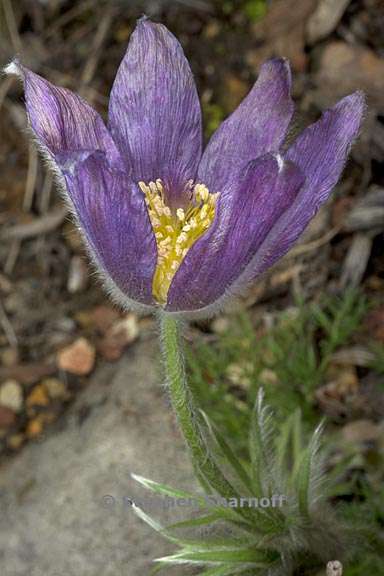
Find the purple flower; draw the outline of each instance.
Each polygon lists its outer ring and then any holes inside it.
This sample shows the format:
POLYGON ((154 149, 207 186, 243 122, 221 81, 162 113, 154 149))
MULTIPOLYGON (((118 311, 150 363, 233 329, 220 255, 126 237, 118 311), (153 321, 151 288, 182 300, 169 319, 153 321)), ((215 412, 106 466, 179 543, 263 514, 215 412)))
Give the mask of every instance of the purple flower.
POLYGON ((110 291, 127 305, 138 304, 147 309, 161 307, 170 312, 198 315, 212 314, 231 296, 239 293, 289 250, 337 183, 352 143, 358 133, 364 110, 364 96, 358 92, 344 98, 304 131, 285 152, 282 148, 294 109, 290 94, 291 77, 288 62, 274 58, 263 65, 256 83, 242 103, 218 129, 202 154, 201 110, 191 70, 178 41, 164 26, 143 18, 138 23, 111 90, 107 127, 95 110, 74 93, 53 85, 16 62, 6 69, 23 77, 29 123, 38 143, 60 178, 98 269, 102 270, 110 291))

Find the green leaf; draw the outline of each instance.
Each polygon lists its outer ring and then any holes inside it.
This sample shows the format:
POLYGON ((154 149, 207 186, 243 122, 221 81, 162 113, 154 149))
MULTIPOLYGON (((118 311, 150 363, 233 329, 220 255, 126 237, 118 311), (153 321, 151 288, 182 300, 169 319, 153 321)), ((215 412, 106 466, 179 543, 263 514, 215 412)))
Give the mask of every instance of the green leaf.
POLYGON ((263 390, 261 387, 258 392, 257 398, 251 420, 250 439, 250 452, 254 484, 253 490, 256 496, 260 497, 267 496, 264 491, 266 490, 267 486, 273 475, 271 460, 274 454, 272 441, 274 432, 271 420, 272 416, 269 407, 263 406, 264 394, 263 390))
POLYGON ((159 523, 147 514, 140 508, 137 506, 133 504, 132 509, 136 515, 153 529, 158 533, 165 535, 164 533, 164 529, 160 523, 159 523))
POLYGON ((261 550, 254 548, 249 548, 241 549, 237 548, 232 550, 209 550, 187 549, 173 555, 157 559, 156 561, 171 564, 214 564, 218 566, 228 564, 242 564, 268 568, 274 562, 278 560, 280 556, 277 552, 261 550))
POLYGON ((173 524, 167 526, 167 531, 178 530, 188 528, 196 528, 207 525, 212 524, 219 520, 224 518, 220 515, 221 510, 216 513, 209 514, 186 520, 177 522, 173 524))
POLYGON ((276 440, 276 462, 278 469, 282 472, 286 470, 287 466, 287 462, 289 462, 289 450, 292 432, 294 418, 294 414, 291 414, 282 424, 280 428, 280 433, 276 440))
POLYGON ((199 496, 187 491, 175 489, 167 485, 153 481, 136 474, 131 473, 131 477, 138 482, 155 493, 171 497, 177 499, 182 499, 193 500, 201 504, 202 508, 206 508, 207 506, 205 499, 201 496, 199 496))
POLYGON ((294 463, 298 461, 301 456, 303 448, 303 432, 302 425, 301 410, 297 409, 293 415, 292 441, 292 454, 294 463))
POLYGON ((318 468, 317 458, 320 446, 320 440, 323 429, 323 422, 316 429, 307 448, 303 452, 296 470, 294 479, 296 486, 300 513, 308 518, 311 506, 311 501, 318 478, 317 476, 318 468))
POLYGON ((236 473, 238 477, 248 491, 252 494, 253 490, 252 481, 248 473, 233 451, 232 449, 218 429, 208 418, 205 412, 201 410, 201 413, 207 426, 208 432, 213 440, 221 450, 227 462, 236 473))
MULTIPOLYGON (((170 541, 178 545, 187 549, 194 548, 212 550, 219 548, 220 550, 229 549, 236 547, 241 547, 248 546, 252 540, 249 535, 241 537, 232 536, 228 537, 205 537, 204 539, 200 539, 184 537, 181 538, 172 534, 171 533, 171 528, 175 528, 176 525, 164 527, 140 508, 134 504, 132 508, 135 514, 153 529, 170 541)), ((256 546, 257 542, 254 536, 253 542, 256 546)), ((185 528, 185 523, 183 523, 185 528)))

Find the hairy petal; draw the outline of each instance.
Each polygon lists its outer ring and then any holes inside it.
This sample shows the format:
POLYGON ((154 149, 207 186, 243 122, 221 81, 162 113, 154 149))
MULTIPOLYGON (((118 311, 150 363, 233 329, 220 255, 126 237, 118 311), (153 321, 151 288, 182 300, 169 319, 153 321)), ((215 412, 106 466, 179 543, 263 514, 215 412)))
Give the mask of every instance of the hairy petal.
POLYGON ((278 150, 284 139, 293 113, 294 106, 290 96, 291 76, 288 62, 282 59, 274 59, 266 62, 261 68, 258 79, 251 91, 228 119, 224 121, 212 137, 203 155, 199 168, 199 179, 205 183, 212 192, 220 192, 226 188, 229 182, 236 181, 250 161, 266 153, 278 150))
POLYGON ((76 215, 95 261, 105 274, 126 297, 142 304, 153 305, 152 280, 157 258, 157 248, 142 193, 124 172, 114 171, 108 164, 103 152, 95 152, 67 169, 64 164, 63 175, 66 182, 68 193, 76 215))
POLYGON ((24 83, 26 107, 30 125, 41 146, 57 161, 60 155, 67 155, 72 152, 103 150, 111 164, 117 164, 120 160, 120 155, 100 115, 79 96, 67 89, 56 86, 46 80, 15 61, 6 68, 6 72, 19 75, 24 83))
POLYGON ((292 163, 287 162, 282 166, 280 161, 270 153, 248 164, 239 186, 229 194, 233 202, 229 204, 219 199, 216 217, 212 227, 189 251, 174 278, 169 291, 167 310, 172 311, 189 311, 203 308, 213 303, 224 294, 229 287, 244 270, 276 221, 291 204, 304 181, 303 173, 292 163))
POLYGON ((166 183, 170 194, 169 203, 173 204, 182 193, 187 180, 194 179, 201 154, 202 133, 200 104, 192 74, 179 41, 163 26, 144 18, 139 21, 130 41, 128 49, 119 69, 111 92, 109 112, 109 124, 111 132, 121 151, 132 163, 133 177, 136 181, 142 180, 146 182, 160 178, 166 183))
POLYGON ((360 128, 365 108, 364 94, 357 92, 339 101, 337 105, 323 114, 319 121, 309 127, 300 135, 286 154, 286 159, 295 162, 305 174, 305 184, 291 206, 275 224, 243 274, 231 288, 233 292, 240 291, 248 283, 252 281, 286 253, 301 234, 320 207, 327 199, 342 173, 351 145, 357 136, 360 128))

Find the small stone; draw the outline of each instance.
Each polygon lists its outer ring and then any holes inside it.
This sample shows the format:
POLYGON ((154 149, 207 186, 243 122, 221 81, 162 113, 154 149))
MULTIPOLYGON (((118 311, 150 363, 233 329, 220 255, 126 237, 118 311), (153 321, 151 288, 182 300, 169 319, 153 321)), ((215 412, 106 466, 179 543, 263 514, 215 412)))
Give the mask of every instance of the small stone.
POLYGON ((25 440, 25 436, 22 434, 14 434, 7 439, 7 446, 13 450, 18 450, 23 444, 25 440))
POLYGON ((4 300, 4 307, 7 313, 13 314, 18 312, 19 310, 23 309, 23 299, 21 295, 21 291, 20 293, 15 291, 15 292, 10 293, 4 300))
POLYGON ((259 376, 259 380, 261 384, 266 385, 275 385, 279 383, 279 380, 277 374, 272 370, 268 368, 264 368, 260 373, 259 376))
POLYGON ((70 317, 66 316, 65 316, 58 318, 53 324, 53 328, 56 330, 69 334, 75 332, 77 327, 75 320, 70 317))
POLYGON ((229 381, 233 384, 242 388, 249 388, 251 380, 250 379, 249 374, 251 374, 253 369, 253 365, 248 362, 242 364, 232 363, 227 366, 225 373, 229 381))
POLYGON ((68 346, 59 351, 57 355, 57 362, 58 368, 67 372, 77 375, 88 375, 93 370, 95 362, 95 349, 89 341, 83 337, 81 337, 68 346))
POLYGON ((9 428, 15 423, 16 419, 16 414, 10 409, 6 407, 2 406, 0 406, 0 430, 8 429, 9 428))
POLYGON ((76 316, 76 320, 80 325, 82 327, 86 329, 92 328, 103 334, 118 320, 120 316, 118 311, 110 306, 104 305, 100 305, 91 309, 79 312, 76 316))
POLYGON ((18 362, 19 357, 17 348, 13 347, 9 347, 4 349, 3 349, 0 354, 1 363, 3 366, 10 367, 15 366, 18 362))
POLYGON ((326 572, 326 576, 342 576, 343 572, 343 566, 341 562, 337 560, 333 560, 335 561, 330 561, 327 563, 326 572))
POLYGON ((313 44, 330 35, 337 26, 351 0, 339 0, 336 2, 333 0, 320 0, 315 10, 307 22, 307 39, 309 44, 313 44))
POLYGON ((367 442, 373 442, 377 440, 382 432, 381 427, 370 420, 362 419, 348 423, 344 426, 342 430, 342 434, 344 439, 348 442, 352 443, 359 444, 367 442))
POLYGON ((0 405, 10 409, 17 413, 21 411, 23 403, 23 396, 22 389, 20 385, 17 381, 13 380, 9 380, 0 387, 0 405))
POLYGON ((211 323, 211 328, 214 333, 217 334, 221 335, 227 332, 229 328, 230 324, 229 319, 226 317, 221 316, 214 319, 211 323))
POLYGON ((210 20, 204 29, 204 35, 207 39, 211 40, 217 37, 220 33, 220 25, 218 21, 216 20, 210 20))
POLYGON ((359 381, 355 367, 344 369, 340 372, 338 367, 334 364, 331 364, 328 373, 332 378, 328 383, 316 389, 314 395, 316 400, 324 411, 335 410, 337 405, 339 407, 357 397, 359 390, 359 381))
POLYGON ((351 346, 351 347, 339 349, 332 356, 331 362, 328 368, 328 373, 331 373, 332 369, 337 375, 337 370, 340 370, 339 366, 342 365, 346 366, 369 367, 372 365, 375 360, 375 355, 368 347, 360 346, 351 346))
POLYGON ((45 388, 49 394, 50 398, 56 400, 56 399, 63 400, 67 399, 70 395, 70 394, 65 384, 60 380, 56 378, 48 378, 43 381, 42 384, 45 388))
POLYGON ((49 403, 49 399, 46 388, 43 384, 39 384, 32 389, 26 400, 26 405, 28 408, 35 407, 46 407, 49 403))
POLYGON ((43 431, 43 419, 39 416, 29 421, 26 428, 26 435, 29 439, 33 439, 39 436, 40 436, 43 431))
POLYGON ((104 338, 99 342, 98 347, 101 354, 109 361, 115 361, 120 358, 125 348, 134 341, 138 337, 139 331, 137 318, 134 314, 128 313, 123 319, 116 321, 106 333, 104 338))
POLYGON ((362 90, 366 93, 371 106, 380 111, 384 111, 384 59, 367 47, 357 44, 352 44, 338 40, 326 44, 320 60, 318 71, 315 75, 314 81, 318 88, 320 99, 318 103, 324 107, 339 97, 352 92, 357 89, 362 90))
POLYGON ((67 283, 67 289, 69 293, 73 294, 81 292, 86 288, 88 281, 88 271, 86 263, 83 257, 76 255, 71 258, 69 269, 67 283))
POLYGON ((355 369, 351 367, 351 369, 343 371, 338 378, 336 383, 339 394, 343 396, 350 394, 353 394, 357 392, 359 387, 359 380, 355 369))

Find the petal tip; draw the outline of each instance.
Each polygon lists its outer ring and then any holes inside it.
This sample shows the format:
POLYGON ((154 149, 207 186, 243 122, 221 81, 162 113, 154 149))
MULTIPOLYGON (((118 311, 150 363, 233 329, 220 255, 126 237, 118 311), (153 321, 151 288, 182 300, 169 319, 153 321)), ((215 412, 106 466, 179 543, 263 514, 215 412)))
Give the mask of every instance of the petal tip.
POLYGON ((137 19, 137 25, 140 25, 145 23, 148 22, 148 23, 151 22, 150 18, 144 12, 141 17, 137 19))
POLYGON ((351 94, 347 95, 339 102, 345 104, 343 105, 348 105, 352 107, 359 107, 364 110, 365 110, 367 104, 366 101, 366 97, 365 93, 361 90, 357 90, 351 94))
POLYGON ((364 117, 368 107, 367 99, 366 94, 361 90, 359 90, 350 95, 354 101, 354 105, 358 107, 359 107, 362 116, 364 117))
POLYGON ((360 129, 367 111, 367 104, 365 92, 359 90, 346 96, 339 101, 333 109, 343 116, 346 123, 348 121, 352 127, 356 137, 360 129))
POLYGON ((24 78, 24 73, 21 65, 18 59, 14 59, 14 60, 9 63, 9 64, 5 66, 3 70, 6 75, 12 75, 17 76, 22 79, 24 78))
POLYGON ((273 72, 279 74, 283 74, 287 75, 289 83, 291 79, 291 74, 290 63, 288 59, 284 57, 276 57, 268 60, 263 63, 260 69, 260 74, 262 70, 267 71, 273 72))
POLYGON ((137 19, 136 23, 135 30, 140 30, 144 31, 146 28, 147 30, 151 29, 162 28, 160 27, 164 26, 157 22, 154 22, 148 15, 144 13, 141 17, 137 19))

